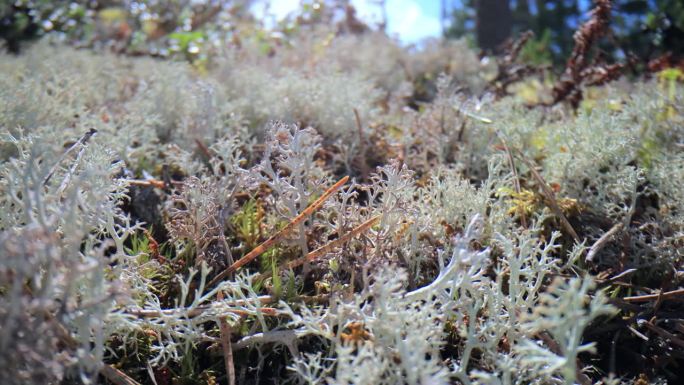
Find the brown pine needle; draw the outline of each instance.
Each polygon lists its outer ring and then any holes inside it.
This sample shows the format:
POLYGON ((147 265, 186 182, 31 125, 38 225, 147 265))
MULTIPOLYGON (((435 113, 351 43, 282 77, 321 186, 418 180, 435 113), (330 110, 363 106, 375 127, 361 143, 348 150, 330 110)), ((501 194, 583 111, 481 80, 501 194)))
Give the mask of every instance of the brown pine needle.
MULTIPOLYGON (((231 342, 231 336, 232 332, 230 326, 225 317, 219 317, 219 323, 220 337, 222 349, 224 354, 224 361, 226 369, 228 381, 228 385, 235 385, 235 372, 231 342)), ((218 291, 217 297, 219 301, 223 301, 223 295, 222 291, 218 291)))
MULTIPOLYGON (((516 193, 521 194, 521 189, 520 180, 515 164, 514 158, 512 153, 508 145, 503 136, 496 132, 497 136, 500 140, 506 153, 510 168, 514 177, 514 185, 516 193)), ((520 214, 521 223, 524 228, 527 228, 527 224, 526 217, 523 210, 520 214)))
POLYGON ((320 208, 324 204, 326 200, 336 192, 350 179, 346 175, 327 190, 317 199, 287 224, 284 228, 277 232, 246 255, 241 258, 215 277, 209 284, 209 287, 219 282, 229 275, 233 273, 265 252, 272 246, 286 235, 290 233, 295 227, 320 208))
POLYGON ((211 151, 201 139, 197 138, 196 137, 195 141, 201 153, 205 156, 207 160, 211 160, 213 157, 213 155, 211 151))
POLYGON ((643 323, 644 326, 667 340, 672 344, 676 345, 680 348, 684 348, 684 341, 677 336, 648 321, 643 323))
POLYGON ((326 254, 335 248, 340 246, 359 234, 364 232, 374 225, 380 218, 380 216, 375 216, 355 228, 346 234, 309 253, 305 256, 289 262, 281 266, 281 268, 290 269, 300 266, 307 262, 311 262, 326 254))
POLYGON ((140 385, 140 383, 134 380, 130 377, 120 370, 110 365, 104 364, 100 370, 100 374, 101 374, 108 380, 112 383, 116 385, 140 385))
POLYGON ((586 259, 585 257, 586 262, 592 262, 599 251, 604 248, 615 235, 621 231, 624 226, 622 223, 618 223, 605 233, 592 245, 587 254, 586 259))
MULTIPOLYGON (((191 318, 199 316, 206 312, 219 309, 216 305, 242 306, 253 303, 257 299, 261 304, 266 304, 278 301, 278 298, 268 295, 255 298, 242 299, 227 303, 222 303, 216 302, 209 305, 198 306, 192 309, 183 308, 177 309, 152 310, 148 309, 124 309, 125 314, 141 318, 177 316, 189 317, 191 318)), ((295 300, 310 304, 320 304, 327 303, 329 299, 328 295, 318 295, 314 296, 297 296, 295 300)), ((259 311, 266 315, 277 315, 277 308, 260 307, 259 311)), ((249 315, 246 311, 238 309, 231 309, 226 311, 240 316, 249 315)))
POLYGON ((664 300, 675 298, 680 296, 684 296, 684 289, 679 289, 671 291, 655 294, 644 295, 627 297, 622 298, 623 301, 630 302, 646 302, 659 299, 664 300))
MULTIPOLYGON (((185 309, 165 309, 161 311, 157 310, 137 309, 125 310, 126 314, 142 318, 146 318, 181 315, 187 317, 195 317, 215 308, 212 306, 200 306, 184 314, 180 313, 185 309)), ((265 315, 274 316, 278 315, 276 308, 262 307, 257 309, 265 315)), ((243 316, 250 315, 251 312, 239 309, 227 309, 226 312, 243 316)))
POLYGON ((132 185, 148 187, 152 187, 164 190, 166 186, 164 182, 160 180, 152 179, 140 180, 133 179, 125 181, 130 185, 132 185))
MULTIPOLYGON (((279 314, 277 309, 275 308, 268 308, 264 307, 262 308, 258 308, 258 311, 262 313, 267 316, 276 316, 279 314)), ((247 311, 238 309, 231 309, 227 311, 241 316, 247 316, 252 315, 252 312, 247 311)))
POLYGON ((56 163, 50 170, 48 174, 43 181, 43 185, 45 186, 47 185, 59 166, 66 157, 79 146, 85 147, 90 138, 97 133, 97 129, 91 128, 75 143, 66 150, 60 157, 56 163))
POLYGON ((580 241, 579 237, 572 226, 563 213, 556 200, 554 192, 548 185, 544 179, 536 170, 533 164, 525 158, 525 156, 518 150, 518 155, 523 162, 527 166, 541 188, 543 195, 547 198, 546 202, 549 207, 559 219, 563 227, 572 237, 578 244, 580 241))

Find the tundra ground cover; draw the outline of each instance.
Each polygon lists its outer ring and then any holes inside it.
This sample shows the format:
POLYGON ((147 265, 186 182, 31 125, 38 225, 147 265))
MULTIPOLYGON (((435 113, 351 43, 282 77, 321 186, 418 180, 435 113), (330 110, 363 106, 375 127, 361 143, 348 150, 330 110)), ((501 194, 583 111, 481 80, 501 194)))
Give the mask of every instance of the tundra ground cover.
POLYGON ((0 371, 7 384, 94 382, 165 384, 236 383, 433 384, 593 383, 674 382, 680 377, 684 343, 682 297, 684 234, 684 125, 682 76, 676 69, 601 85, 583 82, 581 101, 551 105, 556 92, 544 76, 530 75, 503 93, 491 83, 512 62, 482 60, 463 42, 436 42, 419 50, 404 49, 380 32, 340 33, 332 25, 313 25, 263 49, 263 39, 244 39, 239 46, 227 46, 202 65, 81 50, 44 40, 17 56, 4 53, 0 60, 0 258, 0 371))

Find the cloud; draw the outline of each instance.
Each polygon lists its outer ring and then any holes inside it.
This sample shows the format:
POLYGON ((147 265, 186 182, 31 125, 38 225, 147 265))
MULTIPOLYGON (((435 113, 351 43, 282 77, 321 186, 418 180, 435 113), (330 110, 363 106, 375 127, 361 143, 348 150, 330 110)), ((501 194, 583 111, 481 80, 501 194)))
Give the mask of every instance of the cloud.
MULTIPOLYGON (((415 43, 425 38, 441 36, 441 26, 438 13, 434 8, 431 12, 427 11, 426 0, 387 0, 385 5, 388 19, 387 32, 392 36, 396 36, 405 44, 415 43)), ((367 22, 376 25, 381 21, 381 10, 378 6, 376 1, 370 0, 352 0, 352 4, 356 8, 358 17, 367 22)), ((281 18, 298 9, 301 0, 273 0, 268 11, 277 18, 281 18)))
POLYGON ((386 5, 388 18, 388 22, 387 31, 390 35, 397 34, 402 42, 407 43, 414 43, 427 37, 438 37, 441 33, 441 23, 437 14, 433 15, 427 13, 420 5, 420 1, 410 0, 389 0, 386 5))

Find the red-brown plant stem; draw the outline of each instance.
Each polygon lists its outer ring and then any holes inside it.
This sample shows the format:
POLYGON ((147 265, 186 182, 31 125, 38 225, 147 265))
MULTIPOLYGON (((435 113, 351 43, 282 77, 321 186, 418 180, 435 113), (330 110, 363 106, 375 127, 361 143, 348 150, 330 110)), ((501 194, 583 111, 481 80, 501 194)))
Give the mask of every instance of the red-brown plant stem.
POLYGON ((324 192, 321 196, 287 224, 284 228, 280 230, 240 259, 227 268, 215 277, 209 284, 209 287, 219 282, 245 265, 255 259, 266 251, 283 237, 288 234, 298 225, 320 208, 324 204, 326 200, 336 192, 349 180, 349 176, 345 176, 324 192))

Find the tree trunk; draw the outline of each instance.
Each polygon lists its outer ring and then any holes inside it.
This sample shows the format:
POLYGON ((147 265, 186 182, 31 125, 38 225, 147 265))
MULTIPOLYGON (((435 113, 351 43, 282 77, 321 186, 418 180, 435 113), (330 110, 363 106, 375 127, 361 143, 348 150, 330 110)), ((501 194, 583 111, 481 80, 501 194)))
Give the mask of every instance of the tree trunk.
POLYGON ((502 43, 510 36, 512 25, 512 17, 509 0, 477 0, 476 5, 476 31, 478 43, 481 49, 488 51, 492 50, 502 43))

